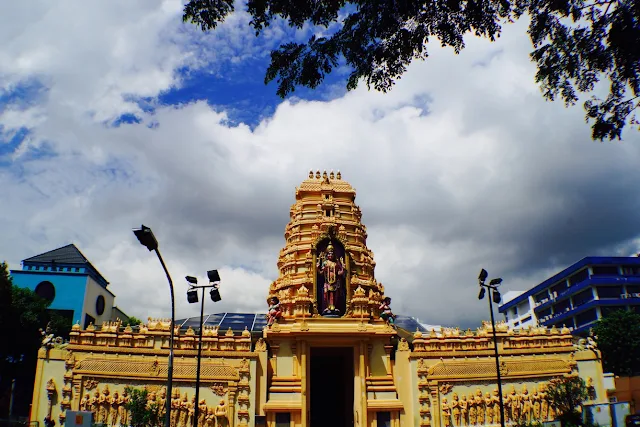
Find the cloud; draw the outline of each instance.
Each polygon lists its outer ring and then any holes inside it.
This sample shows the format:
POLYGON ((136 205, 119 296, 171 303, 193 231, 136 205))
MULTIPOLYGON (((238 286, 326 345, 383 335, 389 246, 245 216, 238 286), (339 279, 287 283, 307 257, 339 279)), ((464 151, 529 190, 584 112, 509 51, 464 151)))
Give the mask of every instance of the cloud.
POLYGON ((168 315, 168 285, 157 260, 136 242, 130 229, 143 223, 153 228, 176 284, 179 318, 198 313, 186 303, 184 277, 219 268, 223 280, 222 303, 207 306, 207 312, 264 310, 268 283, 277 277, 276 263, 295 188, 311 168, 340 170, 356 190, 377 264, 376 275, 392 298, 395 312, 417 316, 427 323, 474 325, 487 316, 485 304, 477 301, 476 277, 481 266, 505 280, 505 289, 521 289, 534 285, 585 255, 634 252, 638 237, 638 134, 629 133, 622 144, 593 143, 581 109, 545 102, 533 83, 534 67, 528 60, 529 45, 522 22, 508 28, 496 44, 470 38, 461 56, 432 44, 428 61, 414 64, 389 94, 370 92, 363 87, 348 93, 336 92, 329 100, 286 100, 256 126, 231 123, 223 100, 214 98, 177 105, 153 104, 159 95, 182 85, 190 71, 210 67, 215 70, 263 57, 265 48, 287 34, 276 31, 264 40, 254 39, 239 15, 229 21, 227 30, 205 36, 179 23, 180 1, 107 3, 79 10, 70 3, 49 5, 4 13, 0 27, 6 44, 0 47, 0 86, 8 92, 27 79, 37 79, 45 89, 26 107, 7 102, 0 115, 4 133, 29 128, 28 143, 14 152, 23 154, 0 166, 4 205, 0 217, 4 227, 0 252, 16 269, 20 260, 73 241, 108 279, 121 307, 140 318, 168 315), (139 122, 106 125, 125 113, 137 115, 139 122), (154 108, 141 108, 135 97, 147 97, 154 108))

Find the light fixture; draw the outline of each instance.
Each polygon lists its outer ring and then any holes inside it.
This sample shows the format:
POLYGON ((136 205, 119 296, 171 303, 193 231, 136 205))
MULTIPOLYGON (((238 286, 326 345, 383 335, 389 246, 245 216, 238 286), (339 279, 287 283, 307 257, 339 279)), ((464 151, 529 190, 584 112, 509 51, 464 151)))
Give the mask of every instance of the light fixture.
POLYGON ((501 300, 501 295, 499 291, 495 290, 493 292, 493 302, 497 304, 499 304, 501 300))
POLYGON ((486 279, 488 275, 488 273, 485 269, 481 269, 481 271, 478 278, 479 282, 484 282, 486 279))
POLYGON ((485 288, 483 287, 481 287, 480 290, 478 297, 479 300, 482 300, 484 298, 485 294, 485 288))
POLYGON ((134 234, 142 245, 146 247, 149 251, 158 250, 158 242, 150 228, 143 225, 138 229, 133 229, 134 234))
POLYGON ((489 284, 491 286, 497 286, 501 284, 503 280, 501 279, 503 278, 495 278, 491 280, 489 284))
POLYGON ((218 282, 221 280, 219 274, 217 270, 212 270, 207 272, 207 275, 210 283, 218 282))
POLYGON ((188 291, 187 292, 187 299, 189 303, 196 303, 199 301, 198 296, 197 290, 196 289, 192 289, 188 291))
POLYGON ((185 279, 186 279, 188 283, 193 284, 197 284, 198 282, 196 277, 190 276, 186 276, 185 279))
POLYGON ((210 294, 211 300, 214 302, 218 302, 221 300, 221 296, 219 291, 217 287, 211 289, 210 294))

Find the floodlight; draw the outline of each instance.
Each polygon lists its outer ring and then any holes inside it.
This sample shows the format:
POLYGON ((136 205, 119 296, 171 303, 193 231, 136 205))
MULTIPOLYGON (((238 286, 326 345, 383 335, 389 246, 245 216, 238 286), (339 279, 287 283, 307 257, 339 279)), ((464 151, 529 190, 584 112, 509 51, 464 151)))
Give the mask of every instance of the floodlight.
POLYGON ((192 289, 188 291, 187 292, 187 299, 189 303, 197 303, 198 301, 198 293, 196 289, 192 289))
POLYGON ((479 275, 478 279, 480 282, 484 282, 486 279, 488 275, 487 271, 485 269, 481 269, 481 271, 479 275))
POLYGON ((494 289, 493 296, 493 302, 497 304, 499 304, 501 300, 501 295, 499 291, 495 290, 494 289))
POLYGON ((193 284, 197 284, 197 278, 192 276, 186 276, 185 279, 186 279, 188 283, 193 284))
POLYGON ((478 297, 479 300, 480 298, 480 300, 484 298, 485 294, 485 288, 483 287, 481 287, 480 290, 478 297))
POLYGON ((210 283, 217 282, 218 282, 221 280, 219 274, 217 270, 212 270, 207 272, 207 275, 210 283))
POLYGON ((143 225, 138 229, 133 229, 134 234, 142 245, 146 247, 149 251, 158 250, 158 242, 150 228, 143 225))
POLYGON ((214 302, 218 302, 221 300, 221 296, 219 291, 217 287, 212 289, 211 288, 210 294, 211 300, 214 302))
POLYGON ((495 278, 491 280, 489 284, 491 286, 497 286, 501 284, 503 280, 501 279, 503 278, 495 278))

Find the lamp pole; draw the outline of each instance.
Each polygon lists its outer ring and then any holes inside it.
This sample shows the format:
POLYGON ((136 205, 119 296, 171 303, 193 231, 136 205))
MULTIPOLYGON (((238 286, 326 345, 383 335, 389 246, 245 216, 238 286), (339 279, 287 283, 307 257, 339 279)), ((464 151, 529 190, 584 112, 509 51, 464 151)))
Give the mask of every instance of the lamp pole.
MULTIPOLYGON (((196 378, 195 391, 195 399, 193 423, 193 427, 197 427, 198 423, 200 408, 199 396, 200 386, 201 359, 202 349, 203 327, 204 310, 205 290, 207 288, 212 288, 211 295, 212 300, 216 302, 220 300, 220 297, 218 289, 218 283, 211 283, 207 285, 197 285, 197 278, 188 275, 186 278, 190 285, 190 289, 188 293, 188 300, 190 303, 197 302, 197 289, 202 289, 201 302, 201 306, 199 324, 198 353, 197 354, 196 378), (196 298, 192 298, 194 294, 196 298)), ((207 272, 210 282, 219 282, 220 280, 217 270, 207 272)))
POLYGON ((493 339, 496 369, 500 415, 500 421, 501 427, 505 427, 505 417, 500 366, 498 346, 493 307, 493 302, 499 303, 501 297, 497 288, 502 282, 501 278, 492 279, 488 284, 485 283, 488 273, 482 268, 479 278, 479 284, 481 288, 480 293, 478 298, 481 299, 485 296, 485 288, 488 292, 488 300, 492 330, 492 335, 493 339))
POLYGON ((165 427, 170 427, 171 404, 172 392, 173 370, 174 348, 175 320, 175 303, 173 283, 169 272, 164 262, 158 247, 158 242, 150 228, 143 225, 138 229, 134 229, 133 231, 139 241, 143 246, 147 247, 149 251, 155 251, 158 258, 165 273, 170 287, 171 307, 170 339, 169 346, 168 372, 167 387, 166 407, 165 422, 165 427))

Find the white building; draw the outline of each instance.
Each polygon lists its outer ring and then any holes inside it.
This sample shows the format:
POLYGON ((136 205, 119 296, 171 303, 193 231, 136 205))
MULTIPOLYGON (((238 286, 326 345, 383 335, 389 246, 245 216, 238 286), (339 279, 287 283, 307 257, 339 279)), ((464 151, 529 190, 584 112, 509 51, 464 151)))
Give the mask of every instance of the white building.
MULTIPOLYGON (((538 320, 534 312, 535 304, 532 295, 522 301, 504 311, 505 319, 510 328, 523 328, 531 326, 538 326, 538 320)), ((499 307, 500 312, 503 312, 502 306, 525 293, 527 291, 509 291, 504 294, 499 307)))

